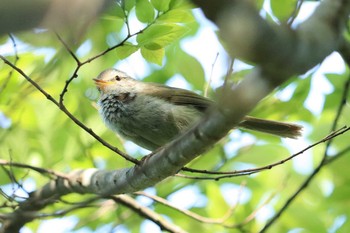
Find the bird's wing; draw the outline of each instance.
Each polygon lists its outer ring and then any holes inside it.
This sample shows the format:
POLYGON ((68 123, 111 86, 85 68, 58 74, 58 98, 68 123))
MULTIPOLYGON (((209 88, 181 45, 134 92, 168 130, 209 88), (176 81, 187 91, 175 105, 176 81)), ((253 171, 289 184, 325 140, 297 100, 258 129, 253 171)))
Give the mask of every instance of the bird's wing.
POLYGON ((153 88, 146 90, 145 93, 146 94, 167 100, 176 105, 190 105, 201 111, 205 111, 209 106, 213 104, 213 101, 191 91, 179 88, 170 87, 160 84, 155 83, 151 83, 153 88))

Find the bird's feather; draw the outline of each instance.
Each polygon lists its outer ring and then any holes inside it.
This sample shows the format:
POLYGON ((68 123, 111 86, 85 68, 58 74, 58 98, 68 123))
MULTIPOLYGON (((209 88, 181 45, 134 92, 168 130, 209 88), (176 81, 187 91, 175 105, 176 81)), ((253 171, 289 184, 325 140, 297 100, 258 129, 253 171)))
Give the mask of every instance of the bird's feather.
POLYGON ((200 95, 188 90, 173 87, 169 87, 161 84, 153 83, 148 83, 146 84, 151 84, 150 88, 144 91, 145 94, 159 98, 161 98, 172 103, 176 105, 184 105, 188 106, 190 105, 201 111, 205 111, 209 106, 213 104, 213 101, 200 95))

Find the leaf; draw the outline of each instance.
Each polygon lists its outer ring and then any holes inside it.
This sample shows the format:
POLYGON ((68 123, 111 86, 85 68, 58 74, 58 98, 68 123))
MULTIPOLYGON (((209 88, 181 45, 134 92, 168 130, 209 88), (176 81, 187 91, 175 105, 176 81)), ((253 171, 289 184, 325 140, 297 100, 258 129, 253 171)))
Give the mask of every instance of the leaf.
POLYGON ((151 43, 153 42, 147 44, 146 43, 144 47, 150 50, 157 50, 162 48, 162 46, 156 43, 151 43))
POLYGON ((154 19, 155 14, 154 9, 151 3, 147 0, 136 0, 136 15, 139 21, 145 23, 151 23, 154 19))
POLYGON ((123 5, 122 5, 125 10, 129 12, 130 12, 130 11, 135 5, 135 0, 126 0, 122 1, 123 5))
POLYGON ((217 183, 208 183, 208 185, 206 185, 206 193, 209 200, 210 200, 206 208, 209 216, 214 218, 218 218, 224 216, 228 208, 228 206, 223 196, 222 195, 220 188, 217 183))
POLYGON ((184 0, 171 0, 170 4, 169 5, 169 9, 189 9, 194 6, 188 1, 184 0))
POLYGON ((157 20, 158 22, 167 23, 186 23, 195 21, 195 20, 192 14, 189 10, 183 9, 175 9, 177 10, 172 10, 165 13, 158 17, 157 20))
POLYGON ((303 79, 300 79, 300 81, 298 81, 298 84, 293 94, 293 99, 299 99, 300 102, 304 102, 308 96, 310 91, 311 83, 311 81, 312 75, 309 75, 309 76, 303 79))
POLYGON ((205 75, 204 70, 200 62, 194 57, 184 52, 182 53, 181 54, 181 60, 177 60, 178 66, 177 66, 179 71, 187 81, 189 81, 195 88, 199 90, 203 89, 203 88, 205 84, 205 75))
POLYGON ((262 8, 265 1, 263 0, 256 0, 255 2, 257 9, 261 9, 262 8))
POLYGON ((124 59, 128 57, 139 49, 139 47, 130 43, 126 43, 121 46, 116 48, 115 50, 119 59, 124 59))
POLYGON ((124 11, 122 7, 118 5, 117 5, 115 9, 115 16, 119 18, 124 19, 126 16, 124 11))
POLYGON ((292 15, 295 10, 297 2, 297 0, 283 0, 285 1, 277 0, 271 0, 270 3, 270 5, 274 15, 281 21, 283 22, 288 20, 288 18, 292 15))
POLYGON ((159 11, 163 12, 168 10, 169 8, 169 6, 170 0, 151 0, 152 5, 153 3, 154 8, 158 10, 159 11))
POLYGON ((159 65, 162 65, 162 63, 165 52, 164 48, 159 49, 155 50, 151 50, 144 47, 141 47, 141 53, 144 58, 148 61, 159 65))
POLYGON ((188 30, 186 27, 180 25, 174 24, 154 24, 149 27, 142 33, 138 35, 136 39, 139 45, 143 46, 150 43, 154 44, 158 44, 160 47, 164 47, 172 43, 176 40, 182 37, 188 30))
POLYGON ((276 162, 285 157, 289 155, 289 151, 284 147, 279 145, 276 145, 272 146, 268 144, 266 145, 253 145, 245 147, 242 147, 239 151, 239 152, 242 156, 240 158, 240 162, 254 164, 260 166, 264 166, 271 163, 276 162))

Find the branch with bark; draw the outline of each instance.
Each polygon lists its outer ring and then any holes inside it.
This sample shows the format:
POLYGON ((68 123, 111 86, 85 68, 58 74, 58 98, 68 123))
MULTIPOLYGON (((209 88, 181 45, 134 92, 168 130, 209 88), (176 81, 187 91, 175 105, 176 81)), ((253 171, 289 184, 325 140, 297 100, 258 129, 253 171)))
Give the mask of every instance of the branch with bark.
POLYGON ((76 1, 62 0, 34 0, 29 2, 18 0, 2 0, 0 3, 0 35, 7 33, 11 33, 23 30, 28 30, 34 28, 44 27, 56 30, 68 29, 71 35, 79 36, 96 17, 99 13, 105 9, 112 1, 108 0, 102 1, 90 1, 88 5, 85 1, 74 0, 76 1))

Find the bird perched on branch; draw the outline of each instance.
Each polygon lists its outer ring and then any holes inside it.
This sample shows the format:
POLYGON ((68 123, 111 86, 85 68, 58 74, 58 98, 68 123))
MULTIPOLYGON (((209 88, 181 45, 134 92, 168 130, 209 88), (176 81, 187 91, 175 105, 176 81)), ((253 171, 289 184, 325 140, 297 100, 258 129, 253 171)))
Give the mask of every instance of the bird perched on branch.
MULTIPOLYGON (((114 69, 107 69, 101 73, 94 80, 97 87, 100 92, 100 97, 98 101, 99 111, 107 127, 121 136, 126 139, 132 141, 138 145, 152 151, 164 145, 174 139, 177 135, 190 127, 195 121, 199 119, 213 102, 209 99, 188 90, 166 86, 161 84, 143 82, 133 79, 124 72, 114 69)), ((301 135, 301 126, 294 124, 256 118, 247 115, 238 125, 238 127, 276 135, 281 137, 296 138, 301 135)))

